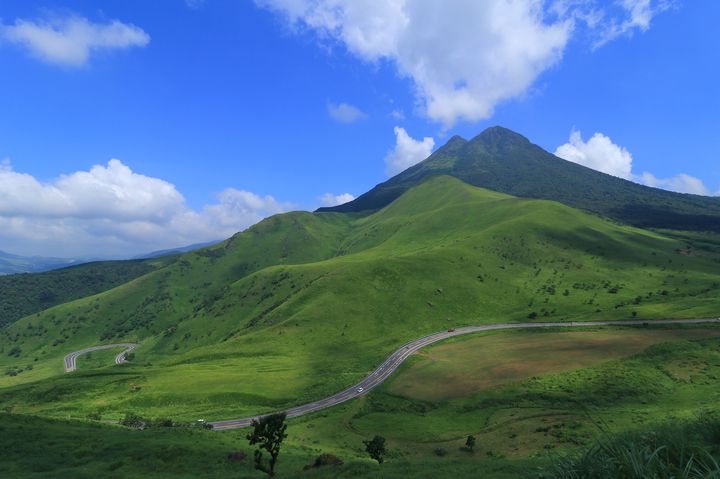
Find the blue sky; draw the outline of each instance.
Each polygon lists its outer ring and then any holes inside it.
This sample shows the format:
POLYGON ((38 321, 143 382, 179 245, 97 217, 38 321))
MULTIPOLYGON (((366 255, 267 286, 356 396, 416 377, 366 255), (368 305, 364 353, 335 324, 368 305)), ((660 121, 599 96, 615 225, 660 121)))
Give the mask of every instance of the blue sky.
POLYGON ((505 0, 432 2, 413 0, 353 0, 161 1, 107 0, 102 2, 3 0, 0 13, 0 250, 29 254, 72 256, 117 256, 225 237, 268 215, 292 209, 309 209, 357 196, 394 173, 418 161, 455 134, 470 138, 495 123, 514 129, 551 152, 602 171, 646 184, 686 192, 715 195, 720 189, 720 63, 719 2, 655 0, 505 0))

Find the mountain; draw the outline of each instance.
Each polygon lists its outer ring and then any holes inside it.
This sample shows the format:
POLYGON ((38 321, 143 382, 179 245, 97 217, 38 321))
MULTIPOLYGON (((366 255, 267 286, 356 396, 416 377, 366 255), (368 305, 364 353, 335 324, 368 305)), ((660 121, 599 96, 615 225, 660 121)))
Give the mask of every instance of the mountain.
POLYGON ((389 204, 409 189, 433 175, 450 175, 472 185, 520 197, 553 200, 574 207, 594 212, 638 227, 720 232, 720 198, 676 193, 649 187, 599 172, 554 156, 515 132, 501 127, 491 127, 469 141, 456 135, 426 159, 376 187, 352 201, 335 207, 321 208, 317 211, 350 212, 375 211, 389 204))
POLYGON ((203 248, 211 246, 220 242, 220 240, 206 242, 193 244, 181 247, 167 249, 161 250, 153 251, 149 253, 139 255, 132 258, 133 259, 149 259, 174 254, 178 254, 188 252, 194 250, 203 248))
POLYGON ((23 273, 30 273, 47 271, 68 266, 79 262, 79 260, 74 259, 33 256, 31 257, 16 255, 0 251, 0 275, 23 273))
POLYGON ((46 272, 32 274, 28 273, 0 276, 0 328, 23 317, 54 306, 108 290, 170 263, 173 258, 164 258, 160 260, 141 260, 91 262, 73 266, 61 268, 46 272))
POLYGON ((176 261, 108 291, 52 307, 0 329, 0 368, 17 374, 0 377, 0 406, 14 412, 79 417, 102 410, 103 416, 120 417, 131 410, 151 417, 225 419, 287 407, 336 392, 354 382, 405 341, 450 327, 472 324, 536 320, 574 320, 716 316, 720 306, 720 250, 629 226, 552 201, 520 198, 469 185, 454 177, 431 175, 374 213, 363 215, 328 212, 296 212, 273 216, 219 244, 182 255, 176 261), (136 364, 62 376, 62 357, 69 352, 96 344, 137 341, 136 364))

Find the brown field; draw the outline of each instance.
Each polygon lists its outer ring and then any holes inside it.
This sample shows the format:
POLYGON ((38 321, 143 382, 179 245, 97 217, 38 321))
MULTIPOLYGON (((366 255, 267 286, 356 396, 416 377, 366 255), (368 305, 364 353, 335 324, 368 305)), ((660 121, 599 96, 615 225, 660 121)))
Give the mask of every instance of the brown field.
POLYGON ((432 347, 417 353, 420 358, 391 380, 387 388, 390 393, 422 400, 439 401, 468 398, 481 391, 519 381, 535 376, 587 367, 609 360, 628 356, 641 351, 654 344, 674 340, 696 339, 720 336, 720 328, 702 328, 698 329, 679 329, 645 330, 640 329, 552 332, 522 332, 477 336, 432 347))

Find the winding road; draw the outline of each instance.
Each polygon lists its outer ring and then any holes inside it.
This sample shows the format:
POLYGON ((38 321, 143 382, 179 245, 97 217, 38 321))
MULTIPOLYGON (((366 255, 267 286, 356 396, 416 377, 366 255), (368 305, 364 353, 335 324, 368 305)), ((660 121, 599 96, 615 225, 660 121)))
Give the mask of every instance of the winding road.
MULTIPOLYGON (((604 326, 640 326, 720 323, 720 317, 711 319, 639 320, 608 321, 563 322, 504 323, 462 327, 435 333, 407 343, 402 346, 389 356, 382 364, 363 380, 353 386, 326 398, 286 410, 286 417, 291 418, 300 416, 334 406, 365 394, 382 383, 412 354, 429 345, 455 336, 486 331, 499 330, 541 328, 556 327, 562 328, 604 326)), ((114 348, 126 348, 115 359, 116 364, 124 363, 126 354, 139 345, 134 343, 118 343, 91 347, 68 354, 64 359, 65 371, 70 372, 76 370, 76 357, 93 351, 114 348)), ((246 418, 209 422, 215 431, 248 427, 255 420, 263 416, 255 416, 246 418)))
MULTIPOLYGON (((357 384, 329 397, 303 405, 292 408, 285 411, 288 418, 300 416, 336 405, 365 394, 386 380, 397 368, 403 361, 417 351, 433 343, 464 334, 495 330, 559 327, 565 328, 572 327, 613 326, 673 325, 714 323, 720 324, 720 318, 713 319, 661 320, 644 321, 640 320, 610 321, 514 323, 506 323, 464 327, 432 334, 405 344, 393 353, 376 369, 368 376, 357 384)), ((260 416, 238 419, 210 422, 214 430, 224 430, 248 427, 260 416)))
POLYGON ((84 354, 99 350, 118 348, 126 348, 115 357, 115 364, 122 364, 125 360, 126 354, 136 348, 139 345, 135 343, 119 343, 117 344, 113 344, 94 346, 70 353, 64 357, 64 365, 66 373, 72 372, 77 369, 76 362, 76 358, 84 354))

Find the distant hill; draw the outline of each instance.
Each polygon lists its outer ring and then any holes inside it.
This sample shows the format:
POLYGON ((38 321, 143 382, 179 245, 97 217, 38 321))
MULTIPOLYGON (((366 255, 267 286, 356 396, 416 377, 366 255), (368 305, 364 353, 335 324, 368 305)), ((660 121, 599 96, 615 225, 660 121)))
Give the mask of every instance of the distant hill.
POLYGON ((54 269, 66 267, 70 265, 82 262, 76 259, 47 257, 34 256, 30 257, 12 254, 6 252, 0 251, 0 275, 20 273, 28 273, 48 271, 54 269))
POLYGON ((133 259, 146 259, 155 258, 167 255, 184 253, 186 252, 211 246, 222 241, 220 240, 206 242, 193 244, 186 246, 168 249, 154 251, 149 253, 139 255, 132 258, 133 259))
POLYGON ((101 292, 123 284, 169 263, 171 259, 164 261, 113 261, 93 262, 35 274, 17 274, 0 276, 0 328, 5 326, 23 317, 43 310, 56 305, 101 292))
POLYGON ((519 134, 501 127, 491 127, 469 141, 456 135, 424 161, 408 169, 348 203, 333 207, 319 209, 318 211, 351 212, 375 211, 389 204, 409 189, 433 175, 450 175, 472 185, 520 197, 555 200, 570 206, 594 212, 635 226, 684 230, 720 232, 720 198, 676 193, 645 186, 599 172, 559 158, 544 150, 519 134))

